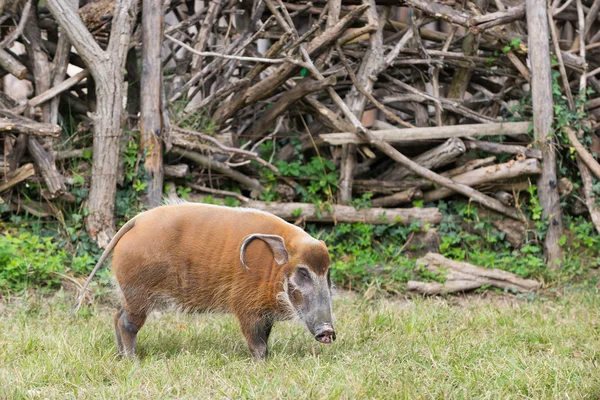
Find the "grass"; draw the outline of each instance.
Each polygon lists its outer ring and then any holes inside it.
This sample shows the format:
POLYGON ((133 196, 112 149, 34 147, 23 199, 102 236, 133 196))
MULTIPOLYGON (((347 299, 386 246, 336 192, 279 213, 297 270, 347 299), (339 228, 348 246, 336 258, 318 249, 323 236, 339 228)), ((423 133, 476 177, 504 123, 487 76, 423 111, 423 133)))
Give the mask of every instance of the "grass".
POLYGON ((234 319, 226 315, 188 315, 176 313, 153 314, 139 335, 140 361, 117 359, 112 327, 112 309, 104 305, 85 309, 72 321, 68 315, 71 297, 60 292, 51 299, 33 298, 0 306, 0 398, 185 398, 204 399, 235 398, 352 399, 385 398, 412 399, 416 398, 569 399, 600 397, 600 338, 598 329, 600 298, 594 290, 588 290, 549 298, 535 297, 527 300, 493 295, 466 298, 394 300, 389 299, 369 300, 353 294, 341 293, 335 301, 338 340, 331 346, 319 345, 297 321, 277 324, 270 339, 271 358, 265 363, 253 362, 234 319))

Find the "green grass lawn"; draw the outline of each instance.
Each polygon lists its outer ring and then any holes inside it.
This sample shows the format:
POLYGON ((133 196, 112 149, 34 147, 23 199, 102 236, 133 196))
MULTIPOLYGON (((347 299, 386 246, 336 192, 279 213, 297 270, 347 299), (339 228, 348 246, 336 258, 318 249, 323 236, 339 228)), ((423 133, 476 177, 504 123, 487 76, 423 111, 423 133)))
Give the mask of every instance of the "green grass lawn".
POLYGON ((234 318, 226 315, 188 315, 176 313, 153 314, 139 336, 140 361, 122 360, 117 357, 112 325, 112 310, 104 305, 82 310, 75 320, 69 319, 70 295, 66 301, 59 295, 49 299, 7 304, 0 307, 0 398, 186 398, 203 399, 226 398, 306 399, 369 398, 479 398, 502 399, 514 398, 557 399, 600 398, 600 338, 598 327, 600 312, 600 295, 592 291, 575 293, 552 299, 536 298, 532 301, 494 295, 441 299, 371 300, 345 293, 339 294, 335 302, 337 341, 328 347, 317 343, 297 321, 277 324, 270 339, 271 358, 265 363, 253 362, 234 318))

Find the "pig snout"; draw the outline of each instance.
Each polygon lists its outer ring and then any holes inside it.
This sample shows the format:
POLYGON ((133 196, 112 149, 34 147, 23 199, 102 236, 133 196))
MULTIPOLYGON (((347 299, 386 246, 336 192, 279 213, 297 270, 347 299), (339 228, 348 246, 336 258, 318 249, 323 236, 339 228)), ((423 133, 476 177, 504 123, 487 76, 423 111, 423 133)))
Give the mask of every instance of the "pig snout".
POLYGON ((315 331, 315 338, 318 342, 329 344, 336 340, 336 335, 335 331, 333 327, 330 323, 324 323, 319 325, 315 331))

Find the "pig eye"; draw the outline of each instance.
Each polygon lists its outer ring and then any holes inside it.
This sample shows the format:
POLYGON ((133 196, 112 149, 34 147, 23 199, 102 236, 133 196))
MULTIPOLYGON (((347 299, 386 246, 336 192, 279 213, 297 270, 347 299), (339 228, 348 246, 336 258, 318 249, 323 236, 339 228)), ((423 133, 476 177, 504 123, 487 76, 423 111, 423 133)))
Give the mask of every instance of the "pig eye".
POLYGON ((299 268, 298 270, 301 276, 305 278, 309 278, 309 273, 307 269, 305 268, 299 268))

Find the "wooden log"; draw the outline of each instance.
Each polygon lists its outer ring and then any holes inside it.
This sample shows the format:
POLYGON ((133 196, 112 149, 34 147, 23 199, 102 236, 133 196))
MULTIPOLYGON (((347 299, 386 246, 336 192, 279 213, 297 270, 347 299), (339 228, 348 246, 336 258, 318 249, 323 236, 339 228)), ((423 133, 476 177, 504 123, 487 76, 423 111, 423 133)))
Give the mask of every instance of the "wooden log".
MULTIPOLYGON (((515 178, 521 176, 536 175, 541 173, 541 169, 539 161, 534 159, 527 159, 522 161, 510 161, 506 163, 500 164, 494 166, 481 168, 459 175, 452 177, 453 181, 470 186, 475 186, 499 180, 515 178)), ((423 199, 426 203, 438 200, 452 195, 453 191, 448 188, 441 188, 424 193, 423 199)))
POLYGON ((56 167, 55 159, 52 154, 47 152, 35 137, 28 137, 28 141, 27 143, 29 152, 34 160, 37 170, 42 176, 45 182, 51 198, 55 198, 66 191, 66 188, 63 177, 56 167))
POLYGON ((0 67, 6 71, 10 73, 16 77, 21 80, 25 78, 28 72, 27 68, 23 65, 17 60, 9 53, 2 49, 0 49, 0 67))
POLYGON ((526 13, 527 18, 529 59, 531 64, 532 79, 531 83, 535 142, 542 152, 542 172, 537 183, 538 193, 540 204, 543 208, 543 216, 549 223, 544 245, 546 260, 551 268, 558 266, 563 258, 563 252, 558 243, 563 234, 562 212, 556 183, 557 181, 555 147, 553 143, 551 125, 554 118, 553 108, 552 85, 548 29, 547 0, 527 0, 526 13))
MULTIPOLYGON (((415 222, 419 222, 421 226, 439 224, 442 220, 442 215, 437 208, 373 208, 356 210, 353 206, 337 205, 323 205, 319 208, 313 204, 292 202, 287 203, 281 202, 266 202, 254 200, 246 201, 240 199, 242 206, 272 213, 287 221, 294 222, 345 223, 354 223, 358 222, 377 225, 388 224, 410 225, 415 222)), ((207 196, 195 193, 189 193, 189 201, 205 203, 209 200, 207 196)), ((210 203, 224 204, 224 198, 211 196, 210 203)))
MULTIPOLYGON (((466 149, 464 144, 459 138, 451 138, 442 144, 414 158, 413 161, 424 167, 431 169, 435 169, 453 162, 458 157, 465 152, 466 149)), ((378 179, 385 180, 401 180, 412 174, 408 169, 400 165, 397 164, 378 176, 378 179)))
MULTIPOLYGON (((50 89, 51 85, 51 75, 50 64, 46 53, 43 48, 41 32, 38 24, 37 5, 30 9, 30 14, 26 22, 25 37, 25 47, 29 63, 32 67, 32 72, 34 76, 34 85, 36 95, 40 95, 50 89)), ((50 122, 50 104, 40 104, 42 117, 41 120, 46 123, 50 122)))
POLYGON ((299 219, 309 222, 325 222, 348 223, 360 222, 368 224, 384 224, 397 223, 403 225, 409 225, 418 220, 422 225, 427 224, 436 224, 442 221, 442 216, 437 208, 404 208, 392 209, 374 208, 357 210, 353 207, 341 205, 332 205, 330 209, 324 205, 320 211, 314 204, 298 203, 287 203, 251 201, 243 204, 246 207, 267 211, 289 221, 295 221, 299 219))
POLYGON ((143 200, 144 204, 150 208, 158 206, 162 203, 163 176, 163 151, 160 137, 162 132, 161 96, 162 90, 162 68, 161 55, 163 19, 162 0, 143 0, 142 17, 142 62, 141 85, 141 117, 139 121, 140 131, 140 149, 145 157, 144 165, 148 177, 144 180, 147 185, 143 200))
POLYGON ((378 198, 372 200, 372 206, 377 207, 390 207, 411 202, 414 200, 417 200, 423 198, 423 192, 418 188, 413 187, 407 190, 393 194, 394 195, 378 198))
POLYGON ((6 181, 0 182, 0 193, 1 193, 13 187, 19 183, 24 181, 29 178, 35 175, 35 172, 33 164, 29 163, 18 168, 11 177, 9 177, 6 181))
POLYGON ((540 160, 542 159, 542 152, 538 149, 531 148, 517 145, 510 145, 478 140, 468 139, 464 141, 464 143, 467 149, 479 150, 495 154, 516 154, 514 155, 522 154, 529 158, 534 158, 540 160))
POLYGON ((330 86, 335 85, 336 81, 335 75, 323 80, 312 80, 308 79, 298 83, 295 87, 287 91, 277 100, 273 106, 269 108, 262 118, 258 121, 254 129, 250 138, 254 140, 263 136, 274 124, 278 116, 282 114, 287 110, 295 103, 302 98, 308 95, 322 90, 330 86))
POLYGON ((367 180, 353 180, 353 191, 357 193, 392 194, 402 191, 406 191, 415 188, 421 189, 421 186, 427 187, 430 186, 430 182, 422 179, 418 180, 405 180, 400 182, 392 181, 384 181, 372 179, 367 180))
MULTIPOLYGON (((450 85, 448 89, 447 98, 462 101, 468 87, 472 72, 472 69, 469 65, 464 67, 460 67, 455 69, 450 85)), ((470 30, 465 36, 462 41, 462 51, 467 56, 474 56, 478 54, 480 39, 480 35, 474 30, 470 30)), ((455 125, 459 119, 456 116, 446 112, 443 118, 445 125, 455 125)), ((474 0, 474 4, 485 13, 488 4, 487 0, 474 0)))
MULTIPOLYGON (((369 181, 359 181, 358 192, 375 193, 381 193, 390 194, 402 190, 407 191, 411 189, 419 189, 421 192, 434 186, 432 182, 428 180, 421 179, 421 180, 386 181, 379 181, 375 180, 369 181)), ((492 164, 495 160, 495 157, 487 157, 489 158, 472 160, 461 166, 441 173, 440 176, 453 179, 454 177, 476 169, 477 168, 492 164)), ((382 197, 373 200, 382 206, 385 204, 395 205, 396 194, 391 194, 390 196, 382 197)), ((418 198, 424 198, 422 196, 418 198)))
POLYGON ((53 156, 54 156, 55 160, 59 160, 75 158, 84 158, 88 154, 92 154, 93 148, 81 148, 79 149, 74 149, 55 152, 52 152, 53 156))
POLYGON ((513 195, 507 192, 503 191, 496 191, 493 196, 498 200, 504 204, 508 206, 514 206, 515 204, 515 199, 513 195))
POLYGON ((184 178, 188 175, 189 171, 189 166, 186 164, 178 164, 174 165, 164 165, 164 173, 165 177, 172 178, 184 178))
MULTIPOLYGON (((446 139, 454 137, 500 136, 501 135, 514 135, 527 133, 531 122, 505 122, 503 123, 479 124, 433 127, 419 127, 408 129, 404 129, 382 130, 372 131, 373 136, 377 139, 382 141, 400 143, 413 140, 434 139, 446 139)), ((325 141, 333 145, 340 145, 350 143, 367 143, 367 141, 359 138, 357 134, 350 132, 322 134, 319 136, 325 141)))
POLYGON ((451 260, 439 254, 429 253, 417 260, 417 265, 423 266, 432 273, 441 274, 446 276, 446 281, 444 284, 438 283, 428 283, 412 281, 408 282, 407 287, 409 290, 431 295, 457 292, 471 290, 475 289, 484 285, 488 285, 507 290, 523 293, 527 293, 535 291, 541 287, 541 283, 535 280, 529 279, 524 279, 512 273, 498 269, 490 269, 477 266, 464 262, 459 262, 451 260))
POLYGON ((62 129, 57 125, 45 123, 41 123, 30 120, 32 122, 21 120, 12 120, 0 117, 0 132, 8 132, 10 131, 18 133, 39 136, 44 137, 48 136, 53 137, 57 137, 62 129))

